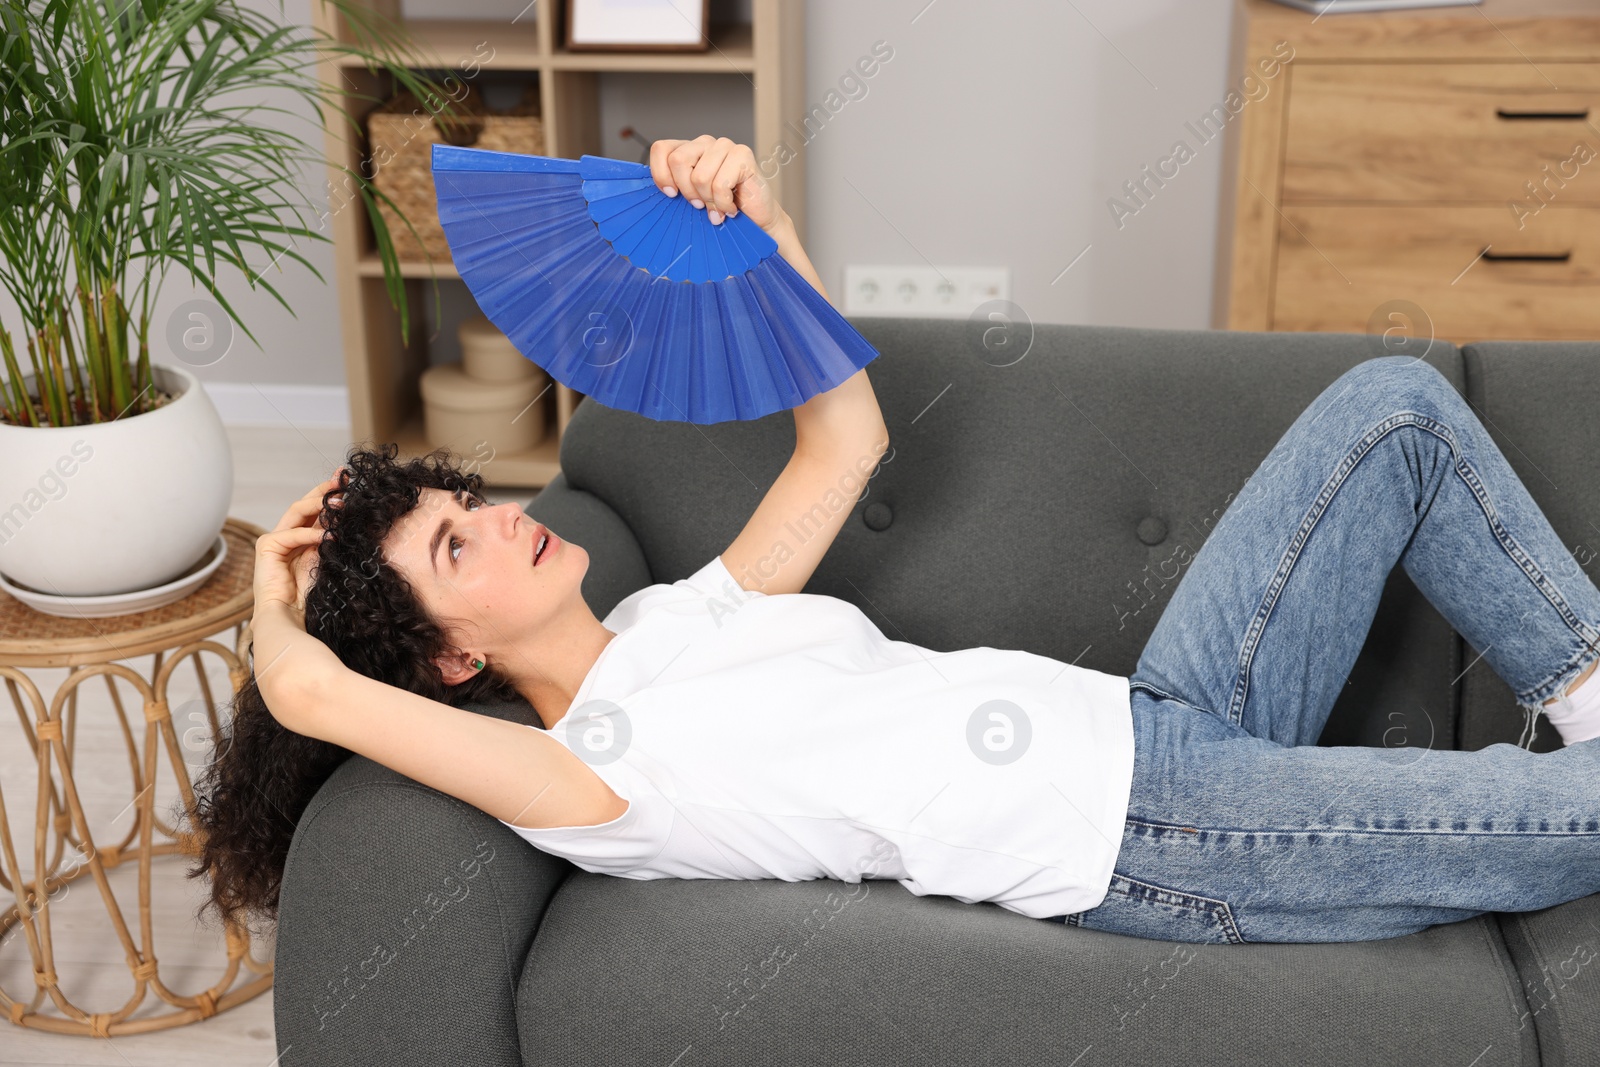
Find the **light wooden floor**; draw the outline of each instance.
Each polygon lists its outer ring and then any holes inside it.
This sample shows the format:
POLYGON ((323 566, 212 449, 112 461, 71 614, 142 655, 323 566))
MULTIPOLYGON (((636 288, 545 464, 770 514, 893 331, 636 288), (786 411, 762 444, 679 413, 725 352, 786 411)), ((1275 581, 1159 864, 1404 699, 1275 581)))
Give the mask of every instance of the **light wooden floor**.
MULTIPOLYGON (((99 1039, 52 1034, 13 1026, 0 1017, 0 1064, 107 1065, 114 1067, 270 1067, 276 1058, 271 991, 202 1022, 155 1033, 99 1039)), ((270 529, 293 500, 330 475, 343 458, 347 434, 341 431, 230 427, 236 474, 231 514, 270 529)), ((74 1003, 90 1012, 112 1012, 124 1006, 135 986, 98 891, 87 877, 59 891, 51 902, 51 925, 60 989, 74 1003)), ((185 860, 165 856, 152 864, 154 942, 162 982, 177 995, 192 995, 218 981, 226 957, 219 928, 210 922, 200 926, 193 917, 205 895, 199 881, 184 878, 185 860)), ((120 842, 133 825, 128 757, 105 685, 91 682, 80 690, 74 773, 91 831, 97 843, 120 842)), ((0 782, 25 879, 31 877, 37 782, 36 766, 12 711, 0 708, 0 782)), ((176 675, 171 692, 172 713, 192 781, 204 769, 210 742, 194 669, 187 663, 176 675)), ((20 931, 0 939, 0 987, 12 996, 30 999, 34 989, 28 945, 20 931)), ((123 864, 107 873, 136 945, 139 941, 136 864, 123 864)), ((168 768, 154 791, 157 813, 177 810, 178 792, 168 768)), ((28 671, 48 701, 66 674, 65 669, 28 671)), ((207 656, 207 675, 218 698, 230 690, 219 661, 207 656)), ((167 1013, 172 1008, 148 991, 133 1019, 167 1013)), ((121 690, 143 756, 143 724, 130 688, 121 690)), ((491 488, 486 492, 496 503, 514 498, 525 505, 536 491, 491 488)), ((151 656, 126 662, 148 678, 151 656)), ((271 959, 271 941, 254 949, 257 959, 271 959)), ((232 629, 219 639, 232 648, 232 629)), ((48 1000, 42 1010, 58 1012, 48 1000)))

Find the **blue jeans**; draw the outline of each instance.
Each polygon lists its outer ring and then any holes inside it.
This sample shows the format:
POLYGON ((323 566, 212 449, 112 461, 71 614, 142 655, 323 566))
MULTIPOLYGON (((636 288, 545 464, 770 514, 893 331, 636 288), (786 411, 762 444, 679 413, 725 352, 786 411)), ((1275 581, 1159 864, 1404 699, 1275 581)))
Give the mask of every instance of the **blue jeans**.
POLYGON ((1436 369, 1410 356, 1369 358, 1340 376, 1299 416, 1215 525, 1164 611, 1130 679, 1136 762, 1128 814, 1108 895, 1098 907, 1053 921, 1154 939, 1213 943, 1355 941, 1395 937, 1491 911, 1534 911, 1600 891, 1600 737, 1541 754, 1504 742, 1473 751, 1315 744, 1365 640, 1387 576, 1398 560, 1416 586, 1513 691, 1527 713, 1565 689, 1600 652, 1600 593, 1564 545, 1464 399, 1436 369))

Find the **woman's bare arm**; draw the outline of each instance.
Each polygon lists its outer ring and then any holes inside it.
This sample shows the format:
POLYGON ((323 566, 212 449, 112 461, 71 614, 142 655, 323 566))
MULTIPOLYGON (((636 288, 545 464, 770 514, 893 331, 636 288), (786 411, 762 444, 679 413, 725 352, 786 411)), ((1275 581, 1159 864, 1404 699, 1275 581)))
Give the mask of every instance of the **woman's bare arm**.
POLYGON ((357 674, 341 665, 335 670, 306 672, 287 694, 277 693, 285 712, 268 698, 275 717, 297 732, 355 751, 418 782, 448 794, 513 825, 535 828, 598 825, 624 814, 628 805, 582 759, 543 730, 453 707, 357 674))
POLYGON ((794 409, 797 432, 796 450, 735 539, 721 555, 725 568, 744 589, 772 595, 802 591, 859 499, 888 445, 888 436, 863 369, 836 388, 816 396, 794 409))
POLYGON ((778 244, 777 253, 819 292, 825 300, 830 300, 824 288, 819 275, 799 241, 796 229, 791 218, 786 211, 779 208, 779 219, 767 232, 778 244))
MULTIPOLYGON (((889 445, 888 430, 865 368, 830 390, 820 393, 792 409, 797 436, 794 454, 739 535, 723 554, 723 564, 745 588, 772 594, 801 591, 831 545, 889 445)), ((780 209, 779 221, 767 232, 777 240, 779 254, 827 300, 820 277, 801 246, 790 217, 780 209)))

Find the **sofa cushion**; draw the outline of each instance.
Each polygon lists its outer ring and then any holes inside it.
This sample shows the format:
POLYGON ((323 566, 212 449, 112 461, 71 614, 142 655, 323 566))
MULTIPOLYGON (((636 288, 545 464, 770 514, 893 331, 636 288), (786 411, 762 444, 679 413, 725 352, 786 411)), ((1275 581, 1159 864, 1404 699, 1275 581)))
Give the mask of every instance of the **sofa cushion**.
POLYGON ((912 895, 896 882, 628 880, 576 872, 552 900, 517 989, 522 1057, 541 1067, 650 1063, 663 1065, 916 1064, 1138 1064, 1211 1067, 1256 1063, 1503 1067, 1539 1062, 1527 1006, 1491 915, 1392 939, 1354 943, 1214 945, 1146 940, 1042 922, 989 905, 912 895))
POLYGON ((1523 1025, 1537 1034, 1541 1063, 1546 1067, 1580 1067, 1600 1063, 1600 1015, 1594 1008, 1600 1001, 1600 895, 1593 895, 1540 911, 1520 913, 1502 913, 1497 916, 1506 943, 1519 972, 1526 1004, 1523 1025))

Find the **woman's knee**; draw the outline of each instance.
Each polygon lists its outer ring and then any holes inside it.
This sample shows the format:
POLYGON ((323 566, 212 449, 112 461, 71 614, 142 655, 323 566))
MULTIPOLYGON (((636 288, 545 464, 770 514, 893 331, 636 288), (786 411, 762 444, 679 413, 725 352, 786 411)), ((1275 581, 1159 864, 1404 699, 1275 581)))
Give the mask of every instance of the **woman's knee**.
POLYGON ((1382 356, 1369 359, 1355 365, 1345 374, 1369 397, 1384 404, 1389 411, 1419 410, 1425 413, 1442 412, 1465 402, 1458 390, 1440 370, 1419 358, 1411 356, 1382 356))

